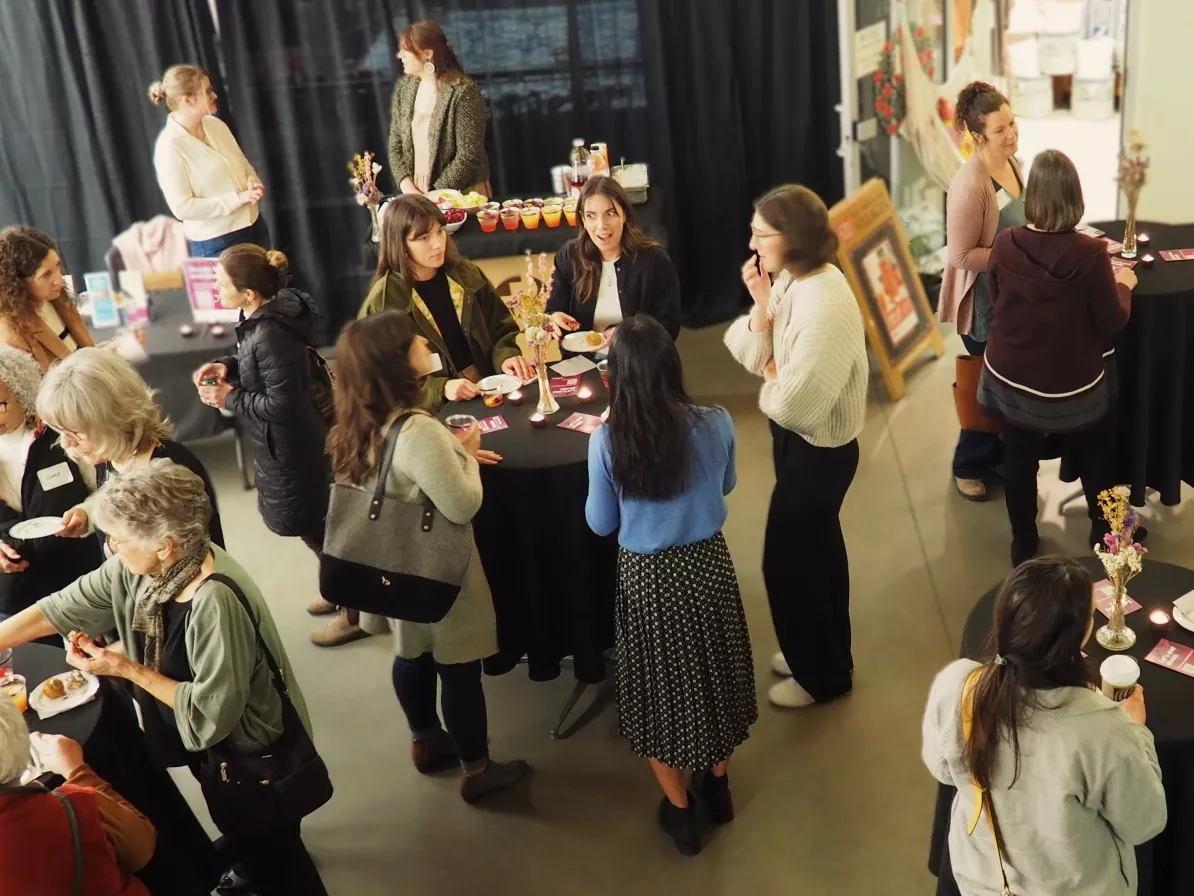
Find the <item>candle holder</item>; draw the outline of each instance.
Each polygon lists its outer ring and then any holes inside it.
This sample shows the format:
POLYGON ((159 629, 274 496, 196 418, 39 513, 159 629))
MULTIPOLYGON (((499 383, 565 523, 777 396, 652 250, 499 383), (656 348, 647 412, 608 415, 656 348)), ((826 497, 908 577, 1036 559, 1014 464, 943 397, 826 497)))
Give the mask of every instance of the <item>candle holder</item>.
POLYGON ((1140 262, 1141 266, 1145 268, 1152 268, 1155 260, 1153 254, 1145 254, 1141 257, 1140 262))
POLYGON ((593 392, 588 386, 582 386, 578 391, 577 396, 579 403, 584 404, 590 403, 593 399, 593 392))
POLYGON ((529 421, 530 425, 534 428, 541 429, 546 427, 547 423, 546 415, 536 412, 530 416, 529 421))
POLYGON ((1147 234, 1141 233, 1136 236, 1137 245, 1139 249, 1148 249, 1150 238, 1147 234))
POLYGON ((521 390, 516 390, 506 395, 506 399, 512 406, 521 406, 524 400, 524 396, 521 390))
POLYGON ((1157 608, 1151 611, 1148 616, 1149 623, 1154 630, 1160 632, 1166 632, 1170 630, 1172 626, 1172 615, 1164 609, 1157 608))

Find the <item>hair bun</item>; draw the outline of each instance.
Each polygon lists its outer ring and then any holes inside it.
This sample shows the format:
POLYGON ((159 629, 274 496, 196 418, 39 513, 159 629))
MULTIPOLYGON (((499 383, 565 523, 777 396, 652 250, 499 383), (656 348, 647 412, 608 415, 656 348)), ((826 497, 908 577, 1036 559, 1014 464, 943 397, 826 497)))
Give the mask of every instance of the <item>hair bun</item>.
POLYGON ((289 263, 286 255, 282 251, 272 249, 267 251, 265 257, 268 264, 277 271, 279 288, 286 285, 289 279, 289 263))
POLYGON ((147 93, 149 100, 156 105, 159 105, 165 101, 166 97, 166 88, 161 80, 152 83, 149 87, 147 93))

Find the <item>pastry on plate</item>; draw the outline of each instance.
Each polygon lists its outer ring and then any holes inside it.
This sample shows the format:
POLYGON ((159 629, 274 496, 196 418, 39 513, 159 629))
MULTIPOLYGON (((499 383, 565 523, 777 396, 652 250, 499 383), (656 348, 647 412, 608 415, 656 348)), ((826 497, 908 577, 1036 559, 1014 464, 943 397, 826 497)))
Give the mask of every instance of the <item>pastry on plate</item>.
POLYGON ((78 670, 74 670, 68 674, 65 684, 67 692, 74 692, 87 686, 87 679, 82 672, 78 670))
POLYGON ((586 337, 586 343, 590 346, 597 347, 604 343, 604 337, 599 333, 595 331, 590 331, 586 337))
POLYGON ((49 699, 59 699, 65 696, 66 691, 63 682, 60 678, 55 677, 50 679, 43 684, 42 689, 42 695, 49 699))

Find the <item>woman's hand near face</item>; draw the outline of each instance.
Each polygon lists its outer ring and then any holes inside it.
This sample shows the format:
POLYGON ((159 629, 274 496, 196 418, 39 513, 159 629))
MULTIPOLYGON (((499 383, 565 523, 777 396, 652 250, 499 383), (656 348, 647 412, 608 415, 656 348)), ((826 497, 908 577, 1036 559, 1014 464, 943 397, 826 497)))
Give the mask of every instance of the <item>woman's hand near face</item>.
POLYGON ((466 379, 461 378, 448 380, 444 387, 444 396, 449 401, 466 401, 477 397, 480 393, 479 386, 466 379))
POLYGON ((766 311, 770 303, 771 280, 757 254, 752 256, 742 267, 742 280, 756 306, 766 311))

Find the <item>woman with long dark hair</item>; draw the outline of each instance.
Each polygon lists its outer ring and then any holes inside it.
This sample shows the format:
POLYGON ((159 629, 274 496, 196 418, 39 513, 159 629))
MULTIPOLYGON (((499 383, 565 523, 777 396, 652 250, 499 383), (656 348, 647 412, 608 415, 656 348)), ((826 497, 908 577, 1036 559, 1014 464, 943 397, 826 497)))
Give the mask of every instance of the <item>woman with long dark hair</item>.
POLYGON ((446 401, 469 400, 479 395, 478 381, 499 371, 526 380, 534 374, 516 342, 518 326, 486 276, 476 265, 460 256, 451 237, 446 232, 444 215, 426 196, 400 196, 389 204, 382 225, 377 273, 358 315, 362 318, 386 310, 409 312, 418 332, 431 343, 437 361, 422 379, 420 405, 433 411, 446 401))
POLYGON ((567 331, 594 330, 609 338, 623 318, 641 313, 658 319, 674 340, 680 331, 680 285, 676 269, 662 246, 645 236, 636 224, 633 207, 624 189, 612 177, 592 177, 584 186, 577 203, 578 230, 576 236, 557 252, 547 309, 561 328, 567 331))
MULTIPOLYGON (((477 460, 481 436, 476 426, 456 438, 435 418, 419 407, 422 380, 434 366, 431 346, 408 313, 384 312, 346 325, 337 342, 336 422, 328 439, 335 481, 373 492, 382 476, 386 499, 420 505, 429 500, 444 517, 455 524, 469 524, 481 506, 482 490, 477 460), (389 469, 380 469, 384 443, 392 426, 400 426, 389 469)), ((489 756, 486 704, 481 681, 481 660, 497 652, 496 618, 487 581, 475 547, 459 595, 441 622, 421 623, 362 614, 361 626, 378 633, 394 629, 396 654, 392 669, 393 686, 411 729, 413 762, 418 772, 429 774, 459 766, 462 771, 460 793, 469 804, 517 784, 529 770, 525 761, 495 762, 489 756), (436 706, 437 684, 441 694, 442 724, 436 706)))
POLYGON ((400 33, 398 59, 403 63, 403 74, 394 87, 389 142, 390 173, 402 194, 422 194, 434 189, 453 189, 491 196, 489 163, 485 149, 486 107, 479 86, 464 71, 439 24, 431 19, 407 25, 400 33))
POLYGON ((632 316, 620 324, 609 356, 610 411, 608 421, 594 432, 589 445, 589 492, 586 507, 587 524, 600 536, 618 531, 619 551, 616 608, 616 661, 620 730, 637 754, 648 759, 664 795, 659 808, 659 824, 685 856, 700 852, 693 794, 686 789, 685 770, 694 772, 693 788, 707 801, 713 821, 724 824, 735 817, 727 773, 733 750, 746 740, 757 715, 752 653, 734 566, 721 531, 728 512, 725 497, 736 484, 734 427, 724 408, 693 405, 684 388, 679 353, 661 323, 647 316, 632 316))
POLYGON ((983 665, 962 658, 945 667, 933 683, 924 717, 922 757, 935 778, 960 790, 951 815, 948 859, 962 896, 995 896, 1001 889, 1000 865, 985 818, 971 831, 975 786, 986 791, 1003 855, 1002 865, 1011 892, 1085 896, 1128 896, 1137 890, 1135 848, 1163 831, 1168 816, 1153 736, 1147 728, 1143 690, 1140 686, 1120 705, 1101 694, 1081 652, 1093 628, 1094 601, 1091 577, 1077 560, 1052 556, 1024 563, 1003 583, 995 599, 990 661, 983 665))

